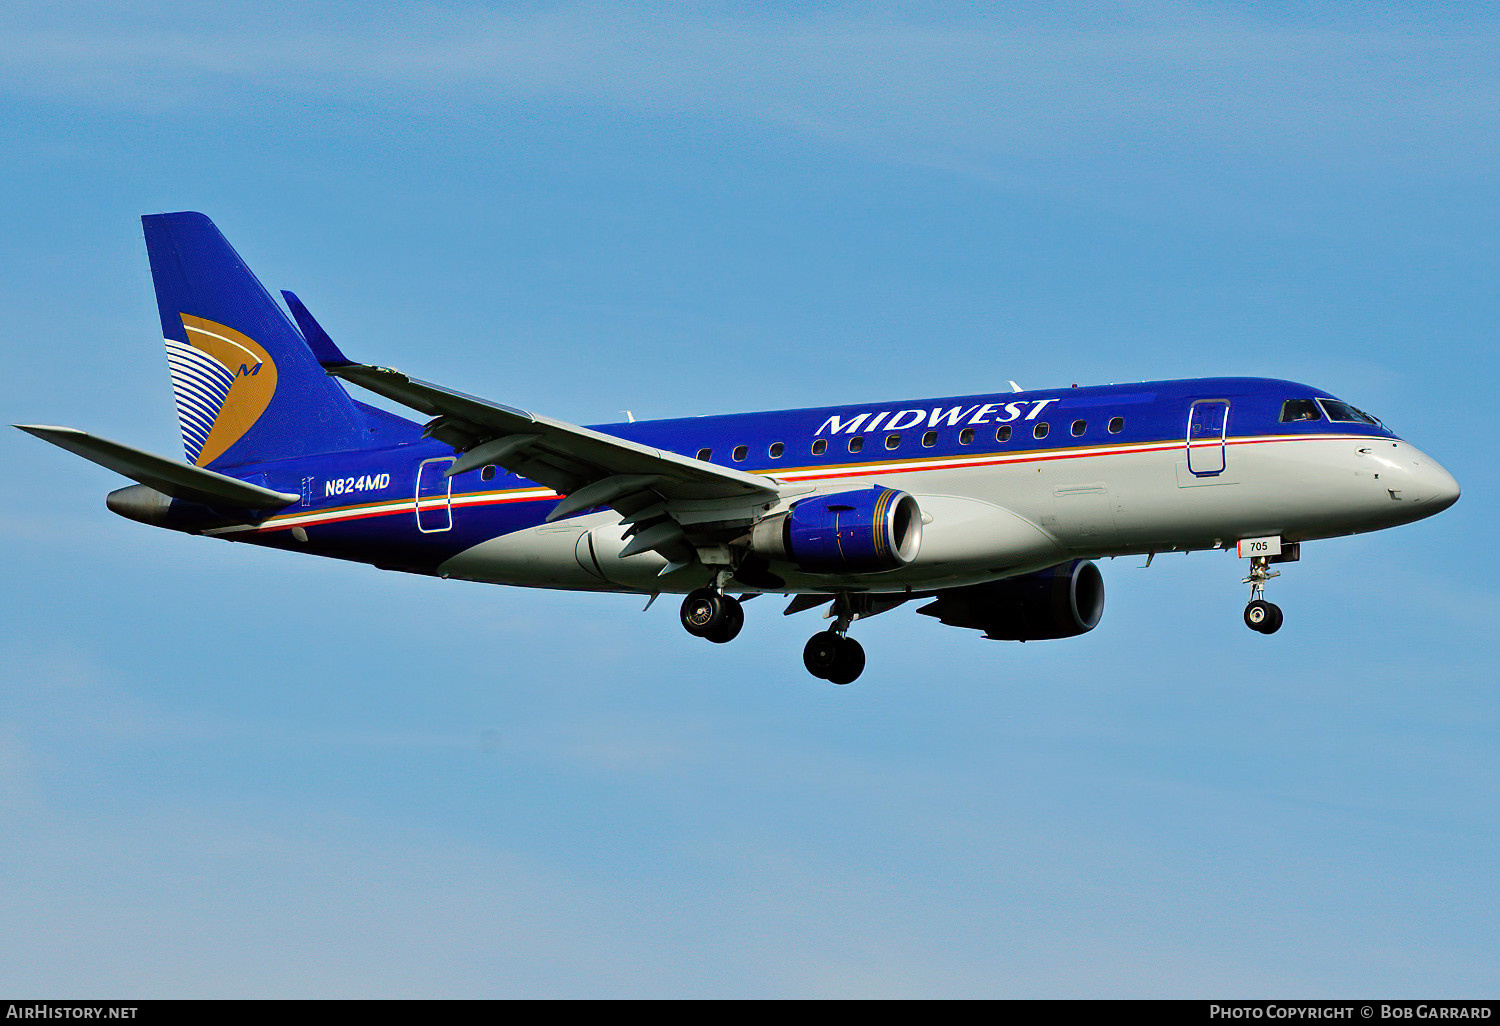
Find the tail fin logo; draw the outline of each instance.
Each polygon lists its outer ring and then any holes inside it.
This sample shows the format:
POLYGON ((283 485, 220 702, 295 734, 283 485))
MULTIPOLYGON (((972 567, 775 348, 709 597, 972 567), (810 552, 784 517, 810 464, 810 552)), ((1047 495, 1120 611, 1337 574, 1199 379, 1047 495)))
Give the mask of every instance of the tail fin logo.
POLYGON ((188 342, 165 339, 180 426, 188 460, 198 466, 207 466, 245 435, 270 405, 277 383, 276 365, 266 350, 249 337, 217 322, 184 313, 180 314, 188 342))

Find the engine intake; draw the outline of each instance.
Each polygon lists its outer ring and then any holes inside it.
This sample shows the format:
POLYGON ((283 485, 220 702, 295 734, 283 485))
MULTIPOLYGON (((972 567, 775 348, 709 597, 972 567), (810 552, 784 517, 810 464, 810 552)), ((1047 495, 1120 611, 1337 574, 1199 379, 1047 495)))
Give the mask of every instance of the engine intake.
POLYGON ((984 584, 941 591, 934 602, 917 611, 938 618, 943 624, 983 631, 988 639, 1026 641, 1072 637, 1091 631, 1102 617, 1105 596, 1102 576, 1096 565, 1086 560, 1076 560, 1040 572, 984 584))
POLYGON ((913 562, 921 546, 922 514, 916 499, 904 491, 879 487, 869 489, 816 496, 800 501, 787 512, 766 518, 755 525, 751 535, 751 550, 769 559, 793 562, 799 569, 814 573, 863 573, 895 569, 913 562))

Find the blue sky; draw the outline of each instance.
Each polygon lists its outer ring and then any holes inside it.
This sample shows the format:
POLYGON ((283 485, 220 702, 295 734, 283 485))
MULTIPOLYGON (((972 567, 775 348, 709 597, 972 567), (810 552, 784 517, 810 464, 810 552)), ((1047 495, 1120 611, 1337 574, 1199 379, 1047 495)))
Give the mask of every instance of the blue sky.
POLYGON ((1500 599, 1484 544, 1495 518, 1496 464, 1478 429, 1492 421, 1500 225, 1500 19, 1455 5, 1100 4, 998 12, 966 6, 62 3, 0 11, 0 184, 9 198, 0 239, 6 420, 69 424, 170 455, 178 444, 138 215, 189 208, 210 214, 269 287, 297 290, 350 355, 579 423, 876 400, 1005 388, 1242 373, 1303 379, 1373 411, 1456 474, 1465 496, 1436 520, 1312 546, 1271 586, 1288 624, 1271 639, 1243 628, 1243 564, 1219 554, 1105 561, 1108 607, 1098 630, 1073 641, 1004 646, 900 610, 859 625, 871 669, 845 689, 808 678, 798 654, 817 623, 761 598, 733 646, 708 646, 682 633, 672 604, 444 583, 152 531, 108 514, 101 498, 119 479, 14 431, 1 437, 6 604, 0 633, 0 993, 63 996, 1491 996, 1500 988, 1500 705, 1494 684, 1500 599))

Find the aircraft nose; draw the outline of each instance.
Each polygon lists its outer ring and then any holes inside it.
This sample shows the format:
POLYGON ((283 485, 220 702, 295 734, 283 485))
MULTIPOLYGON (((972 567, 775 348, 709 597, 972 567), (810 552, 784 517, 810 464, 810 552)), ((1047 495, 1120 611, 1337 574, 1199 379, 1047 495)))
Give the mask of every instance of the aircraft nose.
POLYGON ((1453 505, 1460 497, 1461 489, 1455 478, 1437 462, 1424 454, 1417 453, 1413 473, 1413 484, 1414 500, 1428 507, 1429 514, 1440 512, 1453 505))
POLYGON ((1419 508, 1423 517, 1434 515, 1452 506, 1460 497, 1461 489, 1455 478, 1435 460, 1413 447, 1409 452, 1402 476, 1402 498, 1419 508))

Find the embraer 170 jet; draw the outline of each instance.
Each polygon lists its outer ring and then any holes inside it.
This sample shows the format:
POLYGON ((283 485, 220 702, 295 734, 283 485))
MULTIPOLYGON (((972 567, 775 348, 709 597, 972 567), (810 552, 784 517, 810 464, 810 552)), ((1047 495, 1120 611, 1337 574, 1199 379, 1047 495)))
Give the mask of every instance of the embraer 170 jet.
POLYGON ((742 630, 742 600, 767 592, 792 596, 786 613, 825 607, 833 625, 808 641, 803 660, 813 675, 843 685, 861 674, 866 657, 848 632, 853 622, 922 599, 918 611, 992 639, 1025 641, 1079 636, 1098 624, 1105 599, 1099 557, 1232 548, 1249 561, 1246 625, 1268 635, 1280 627, 1283 613, 1263 597, 1274 564, 1296 560, 1305 541, 1393 527, 1434 515, 1457 501, 1460 486, 1440 465, 1372 417, 1318 389, 1280 379, 1214 378, 991 394, 583 427, 485 400, 347 358, 293 293, 284 292, 289 318, 208 218, 186 212, 145 216, 143 223, 187 464, 61 426, 16 426, 140 482, 110 493, 106 505, 121 516, 178 531, 369 563, 384 569, 507 585, 685 596, 680 621, 689 634, 724 644, 742 630), (343 381, 420 412, 422 425, 352 398, 343 381))

